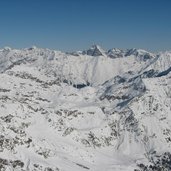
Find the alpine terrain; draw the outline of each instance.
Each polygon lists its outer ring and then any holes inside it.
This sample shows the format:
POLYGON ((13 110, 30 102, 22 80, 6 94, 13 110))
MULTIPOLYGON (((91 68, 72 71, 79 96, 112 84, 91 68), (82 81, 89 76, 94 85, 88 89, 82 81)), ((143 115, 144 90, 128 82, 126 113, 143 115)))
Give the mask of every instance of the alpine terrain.
POLYGON ((34 47, 23 49, 12 49, 7 47, 0 50, 0 171, 171 171, 171 51, 163 52, 155 54, 139 49, 134 49, 122 50, 114 48, 107 51, 96 45, 87 50, 68 53, 58 51, 34 47))

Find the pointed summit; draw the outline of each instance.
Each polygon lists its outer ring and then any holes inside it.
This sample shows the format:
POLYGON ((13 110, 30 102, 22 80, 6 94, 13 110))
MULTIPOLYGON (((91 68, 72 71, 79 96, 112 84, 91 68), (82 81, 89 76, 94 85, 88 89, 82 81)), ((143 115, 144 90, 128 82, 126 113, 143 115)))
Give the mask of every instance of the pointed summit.
POLYGON ((105 51, 98 45, 93 45, 91 48, 85 51, 83 51, 83 55, 84 54, 92 56, 104 56, 105 55, 105 51))

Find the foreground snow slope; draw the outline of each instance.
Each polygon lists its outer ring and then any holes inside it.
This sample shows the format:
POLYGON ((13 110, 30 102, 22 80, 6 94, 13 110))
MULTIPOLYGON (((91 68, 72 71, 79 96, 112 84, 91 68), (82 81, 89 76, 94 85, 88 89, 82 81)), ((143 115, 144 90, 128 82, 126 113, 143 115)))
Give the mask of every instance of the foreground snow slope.
POLYGON ((23 49, 19 50, 7 48, 0 50, 0 157, 0 170, 6 170, 25 171, 32 170, 36 171, 40 170, 49 171, 83 171, 87 170, 96 171, 118 171, 151 170, 163 168, 170 170, 169 162, 171 161, 171 104, 171 53, 167 52, 158 54, 154 54, 141 50, 134 49, 126 50, 112 49, 106 52, 98 46, 94 46, 88 50, 71 53, 66 53, 33 47, 28 49, 23 49))

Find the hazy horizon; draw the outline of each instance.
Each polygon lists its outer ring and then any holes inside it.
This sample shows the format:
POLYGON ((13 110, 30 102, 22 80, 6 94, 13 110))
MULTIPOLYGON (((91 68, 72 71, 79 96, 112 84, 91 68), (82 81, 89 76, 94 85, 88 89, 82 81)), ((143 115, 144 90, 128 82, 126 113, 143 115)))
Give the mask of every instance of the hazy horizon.
POLYGON ((66 52, 87 49, 93 44, 97 44, 101 46, 105 49, 116 48, 124 49, 133 48, 138 48, 147 50, 153 52, 165 51, 171 49, 171 34, 170 30, 171 26, 171 1, 167 0, 162 1, 158 0, 137 0, 129 0, 131 1, 123 0, 122 1, 116 0, 91 0, 83 1, 75 0, 71 1, 67 0, 62 1, 60 0, 43 1, 39 0, 34 1, 32 0, 28 1, 16 0, 14 1, 10 0, 6 0, 1 2, 0 18, 1 22, 0 35, 1 39, 0 44, 0 48, 7 46, 14 48, 23 48, 30 47, 34 45, 39 47, 60 50, 66 52))

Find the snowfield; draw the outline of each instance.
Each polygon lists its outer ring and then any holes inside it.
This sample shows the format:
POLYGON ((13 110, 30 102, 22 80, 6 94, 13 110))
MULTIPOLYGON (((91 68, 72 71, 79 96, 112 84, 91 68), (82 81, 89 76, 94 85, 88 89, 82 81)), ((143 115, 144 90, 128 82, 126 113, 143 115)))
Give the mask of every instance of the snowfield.
POLYGON ((106 51, 99 46, 94 45, 90 49, 71 53, 65 53, 58 51, 34 47, 26 49, 12 49, 7 47, 0 50, 0 171, 91 171, 158 171, 171 171, 171 52, 166 52, 155 54, 139 49, 130 49, 126 50, 114 49, 106 51))

